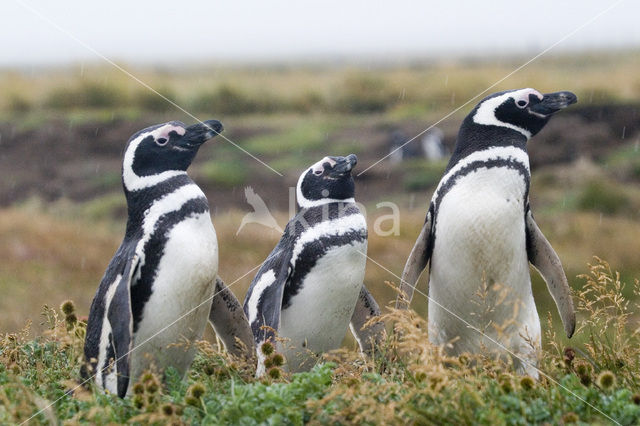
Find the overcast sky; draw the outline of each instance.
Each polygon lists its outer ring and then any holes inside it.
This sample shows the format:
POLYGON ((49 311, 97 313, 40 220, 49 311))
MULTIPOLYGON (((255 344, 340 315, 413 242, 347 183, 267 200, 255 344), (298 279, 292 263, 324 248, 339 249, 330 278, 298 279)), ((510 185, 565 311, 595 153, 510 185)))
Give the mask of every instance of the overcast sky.
POLYGON ((207 0, 111 0, 96 2, 84 0, 2 0, 2 24, 0 28, 0 66, 55 64, 99 60, 93 53, 56 27, 52 23, 111 59, 130 62, 173 64, 238 60, 242 61, 329 58, 354 59, 392 59, 471 55, 529 54, 541 51, 593 18, 613 4, 617 5, 558 46, 556 50, 632 47, 640 47, 640 0, 582 0, 578 1, 548 0, 526 1, 509 0, 487 1, 329 0, 318 1, 288 0, 211 1, 207 0), (35 13, 30 7, 40 13, 45 19, 35 13))

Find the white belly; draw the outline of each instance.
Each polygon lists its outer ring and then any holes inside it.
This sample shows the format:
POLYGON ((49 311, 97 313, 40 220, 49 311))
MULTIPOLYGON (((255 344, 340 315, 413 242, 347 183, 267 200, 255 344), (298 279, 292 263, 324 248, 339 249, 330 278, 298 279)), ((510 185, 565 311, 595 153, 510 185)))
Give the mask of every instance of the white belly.
POLYGON ((179 372, 184 373, 190 365, 195 354, 195 349, 191 344, 202 337, 206 325, 214 288, 214 283, 218 268, 218 251, 216 235, 208 212, 185 220, 176 225, 170 232, 153 286, 153 292, 143 311, 143 318, 134 337, 134 351, 132 355, 132 373, 134 378, 153 363, 161 370, 169 366, 176 368, 179 372))
POLYGON ((534 342, 540 342, 540 327, 531 288, 526 246, 524 212, 525 198, 523 177, 516 171, 500 168, 481 169, 462 178, 442 199, 437 217, 434 249, 432 255, 429 288, 430 297, 434 300, 429 302, 429 330, 430 340, 441 345, 458 338, 453 347, 456 353, 467 351, 476 352, 483 346, 490 348, 496 346, 440 307, 439 303, 485 333, 511 348, 518 349, 522 342, 519 333, 527 332, 534 342))
POLYGON ((316 264, 304 280, 302 288, 291 300, 290 306, 281 312, 280 325, 278 335, 288 340, 280 346, 287 360, 289 370, 293 372, 307 370, 312 367, 318 354, 338 348, 342 343, 355 308, 356 302, 364 279, 367 245, 366 241, 335 248, 327 252, 316 264))

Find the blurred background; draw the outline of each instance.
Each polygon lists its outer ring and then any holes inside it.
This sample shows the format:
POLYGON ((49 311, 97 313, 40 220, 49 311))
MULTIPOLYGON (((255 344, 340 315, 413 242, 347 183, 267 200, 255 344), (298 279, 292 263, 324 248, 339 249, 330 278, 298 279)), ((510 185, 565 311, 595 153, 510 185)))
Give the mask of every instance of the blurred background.
MULTIPOLYGON (((245 198, 245 187, 252 186, 284 228, 289 215, 289 190, 305 167, 327 155, 358 154, 358 172, 374 166, 356 178, 356 198, 367 207, 369 225, 392 211, 375 205, 390 200, 400 207, 399 235, 380 236, 370 231, 369 256, 399 276, 421 226, 430 197, 446 166, 461 120, 484 95, 501 90, 532 87, 542 92, 569 90, 577 94, 580 102, 559 114, 529 144, 532 173, 531 204, 540 227, 560 255, 573 288, 581 288, 579 277, 595 254, 607 260, 629 282, 640 276, 640 36, 640 3, 630 1, 446 2, 327 1, 313 4, 289 0, 233 2, 112 1, 95 4, 79 1, 9 0, 3 3, 0 65, 0 332, 21 330, 29 320, 40 331, 42 305, 54 306, 73 298, 81 315, 86 315, 98 283, 124 233, 126 209, 120 178, 121 154, 130 135, 143 127, 170 120, 220 119, 225 125, 225 136, 282 173, 281 177, 220 137, 202 147, 190 172, 209 197, 220 246, 220 274, 242 301, 254 273, 237 280, 264 260, 281 235, 259 224, 248 224, 237 233, 243 216, 253 210, 245 198), (172 105, 139 82, 145 83, 189 112, 172 105), (384 159, 394 148, 415 137, 405 148, 384 159)), ((365 282, 383 307, 396 296, 385 282, 399 279, 370 261, 365 282)), ((553 302, 536 272, 531 273, 541 316, 551 311, 560 326, 553 302)), ((413 306, 426 314, 426 299, 417 294, 413 306)))

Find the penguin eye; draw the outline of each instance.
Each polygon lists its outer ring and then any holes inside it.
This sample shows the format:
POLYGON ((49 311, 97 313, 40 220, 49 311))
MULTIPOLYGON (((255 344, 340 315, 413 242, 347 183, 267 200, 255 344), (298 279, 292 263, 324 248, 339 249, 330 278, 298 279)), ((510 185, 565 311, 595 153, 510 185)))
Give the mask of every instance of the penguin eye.
POLYGON ((168 143, 168 139, 166 138, 159 138, 155 140, 155 141, 158 146, 164 146, 168 143))
POLYGON ((528 102, 524 100, 520 100, 517 102, 517 106, 521 108, 523 108, 527 106, 528 104, 528 102))
POLYGON ((316 176, 319 176, 323 174, 323 171, 321 170, 315 170, 314 173, 316 176))

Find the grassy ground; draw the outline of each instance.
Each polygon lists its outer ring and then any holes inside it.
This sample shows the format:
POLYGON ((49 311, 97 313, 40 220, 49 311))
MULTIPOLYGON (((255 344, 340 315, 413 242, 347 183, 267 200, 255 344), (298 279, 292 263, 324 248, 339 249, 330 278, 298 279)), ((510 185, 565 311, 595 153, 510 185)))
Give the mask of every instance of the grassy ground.
MULTIPOLYGON (((214 111, 228 116, 240 113, 327 110, 361 113, 389 110, 395 110, 395 118, 408 114, 424 116, 425 112, 446 110, 473 96, 526 61, 528 58, 492 58, 492 61, 452 60, 438 62, 416 61, 396 66, 374 65, 295 65, 289 66, 235 67, 216 65, 189 70, 140 68, 132 70, 138 77, 193 112, 214 111)), ((0 108, 3 112, 37 110, 42 108, 80 111, 93 108, 168 111, 172 109, 116 69, 101 66, 79 65, 55 70, 4 71, 0 80, 0 93, 4 93, 0 108)), ((533 86, 541 89, 570 88, 584 101, 592 102, 636 100, 640 93, 640 83, 637 76, 638 52, 632 51, 606 52, 600 51, 580 55, 552 54, 542 57, 511 77, 496 89, 533 86)))
MULTIPOLYGON (((34 330, 40 331, 40 312, 43 305, 57 306, 64 299, 75 299, 80 316, 87 315, 91 299, 107 264, 121 240, 124 229, 124 196, 115 192, 80 203, 62 200, 46 203, 32 199, 10 208, 0 209, 0 288, 4 296, 0 300, 0 331, 16 331, 22 328, 27 320, 32 321, 34 330)), ((582 283, 576 278, 595 255, 609 260, 627 281, 640 276, 640 226, 638 214, 640 210, 640 194, 635 179, 628 180, 625 169, 632 170, 637 160, 634 155, 622 156, 616 152, 598 164, 586 160, 570 165, 557 165, 534 170, 531 193, 531 204, 540 227, 559 254, 570 282, 576 290, 582 283)), ((378 198, 371 195, 365 203, 370 231, 368 255, 391 272, 370 261, 367 267, 365 283, 382 306, 395 299, 395 291, 384 285, 384 281, 397 281, 409 252, 421 227, 430 193, 429 189, 413 194, 395 190, 378 198), (394 201, 400 208, 398 235, 381 236, 375 232, 375 223, 392 211, 388 208, 376 208, 377 201, 394 201)), ((255 224, 249 224, 236 235, 242 219, 249 205, 236 208, 216 209, 213 218, 220 245, 220 275, 231 283, 262 262, 280 237, 277 233, 255 224)), ((553 302, 537 272, 532 271, 535 297, 542 317, 550 310, 558 323, 553 302)), ((231 287, 239 298, 243 299, 253 275, 249 274, 231 287)), ((418 297, 413 306, 420 314, 426 314, 426 301, 418 297)), ((282 228, 285 224, 289 214, 282 212, 274 214, 282 228)), ((390 220, 381 224, 384 230, 391 225, 390 220)), ((427 291, 424 278, 419 287, 427 291)), ((358 180, 358 188, 368 183, 358 180)), ((210 201, 216 207, 216 198, 210 201)), ((624 145, 620 151, 629 149, 624 145)))
MULTIPOLYGON (((30 320, 35 331, 42 331, 40 313, 43 305, 55 306, 67 299, 75 299, 80 317, 87 315, 91 300, 106 266, 121 241, 125 221, 109 219, 87 219, 85 215, 96 208, 93 203, 80 207, 76 204, 40 205, 33 203, 19 208, 0 210, 0 288, 4 296, 0 301, 0 331, 18 331, 30 320)), ((550 207, 548 211, 541 209, 536 215, 538 223, 561 257, 570 282, 576 290, 582 284, 577 278, 594 254, 610 260, 627 280, 640 275, 640 263, 636 255, 640 250, 640 224, 631 218, 586 211, 555 211, 550 207)), ((254 274, 237 279, 262 262, 279 238, 278 232, 250 223, 236 236, 236 232, 245 213, 237 210, 213 216, 220 245, 220 274, 226 282, 234 282, 232 289, 242 301, 254 274)), ((365 283, 383 307, 395 299, 395 293, 384 281, 397 281, 423 221, 422 207, 418 206, 413 210, 402 210, 399 235, 380 236, 373 232, 374 223, 382 216, 391 213, 388 209, 376 209, 374 204, 368 210, 370 231, 368 255, 389 271, 372 262, 368 262, 365 283)), ((557 321, 552 299, 540 277, 532 270, 534 291, 541 316, 551 311, 557 321)), ((413 308, 426 315, 426 301, 417 295, 413 308)), ((286 222, 286 214, 280 213, 275 216, 282 227, 286 222)), ((426 292, 426 279, 422 279, 419 288, 426 292)), ((390 222, 383 222, 382 227, 390 226, 390 222)), ((91 213, 99 217, 103 214, 91 213)))
MULTIPOLYGON (((606 263, 598 261, 585 273, 583 290, 576 296, 582 317, 577 334, 586 344, 581 348, 568 348, 550 331, 541 358, 541 369, 545 372, 539 381, 513 375, 510 368, 486 354, 448 358, 439 349, 428 344, 425 321, 413 312, 392 312, 382 318, 394 328, 374 358, 366 358, 349 349, 329 353, 311 372, 289 375, 280 368, 281 361, 269 352, 274 364, 267 378, 254 380, 252 366, 241 360, 230 358, 207 342, 198 343, 199 353, 185 381, 169 370, 163 380, 153 371, 144 374, 134 388, 134 396, 123 400, 77 384, 85 324, 78 320, 70 302, 60 310, 46 310, 48 332, 34 340, 20 333, 5 335, 0 344, 0 422, 77 423, 240 424, 503 424, 552 423, 557 424, 607 424, 614 421, 623 424, 637 424, 640 420, 640 344, 637 333, 629 333, 629 315, 639 308, 619 296, 622 284, 606 263)), ((640 291, 637 281, 633 291, 640 291)))

